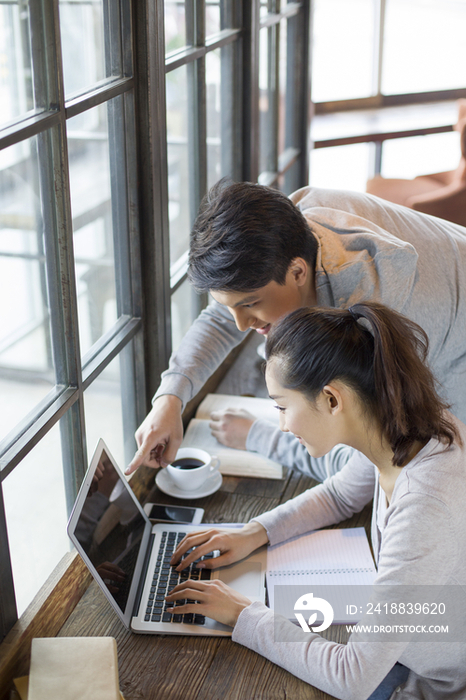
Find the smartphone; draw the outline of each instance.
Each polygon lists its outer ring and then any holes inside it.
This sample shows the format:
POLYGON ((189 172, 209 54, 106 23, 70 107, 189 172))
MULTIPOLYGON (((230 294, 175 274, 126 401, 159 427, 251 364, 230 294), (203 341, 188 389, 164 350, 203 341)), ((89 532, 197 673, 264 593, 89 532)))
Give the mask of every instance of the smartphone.
POLYGON ((202 522, 202 519, 204 515, 204 509, 198 508, 179 506, 173 506, 151 503, 147 503, 144 507, 144 511, 151 521, 152 522, 185 523, 197 524, 202 522))

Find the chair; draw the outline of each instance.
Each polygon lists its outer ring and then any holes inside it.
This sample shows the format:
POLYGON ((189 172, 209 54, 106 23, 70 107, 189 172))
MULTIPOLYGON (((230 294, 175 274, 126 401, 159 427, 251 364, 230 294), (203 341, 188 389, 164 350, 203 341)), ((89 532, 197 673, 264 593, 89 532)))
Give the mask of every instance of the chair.
POLYGON ((455 170, 419 176, 412 179, 391 179, 380 176, 371 179, 367 182, 366 191, 383 199, 409 207, 415 210, 448 220, 466 227, 466 99, 460 99, 458 103, 458 121, 454 129, 460 132, 461 158, 458 166, 455 170))

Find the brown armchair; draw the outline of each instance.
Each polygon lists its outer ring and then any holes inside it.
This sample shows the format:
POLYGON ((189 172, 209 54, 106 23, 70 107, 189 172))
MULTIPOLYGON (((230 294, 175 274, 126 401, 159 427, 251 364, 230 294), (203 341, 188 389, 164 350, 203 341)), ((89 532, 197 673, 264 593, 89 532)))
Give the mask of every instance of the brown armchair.
POLYGON ((414 209, 435 216, 466 226, 466 98, 458 101, 459 119, 454 129, 460 132, 461 158, 458 166, 455 170, 419 176, 413 179, 391 179, 380 176, 371 179, 367 182, 366 191, 382 198, 414 209))

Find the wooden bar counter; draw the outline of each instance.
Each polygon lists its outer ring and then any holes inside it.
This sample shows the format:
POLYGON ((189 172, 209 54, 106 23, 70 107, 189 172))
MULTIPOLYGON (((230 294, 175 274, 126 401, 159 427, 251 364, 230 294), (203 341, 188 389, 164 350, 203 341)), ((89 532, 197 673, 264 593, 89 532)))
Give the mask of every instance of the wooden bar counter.
MULTIPOLYGON (((115 615, 96 583, 92 582, 59 632, 57 636, 114 636, 117 641, 121 690, 126 700, 153 700, 161 698, 165 700, 206 698, 228 700, 262 698, 269 700, 288 697, 322 700, 331 696, 312 687, 255 653, 233 642, 228 638, 212 638, 148 635, 137 635, 126 630, 115 615)), ((211 496, 191 503, 205 509, 204 522, 243 522, 301 493, 316 483, 312 479, 292 470, 284 470, 285 478, 281 480, 268 480, 224 477, 221 489, 211 496)), ((158 490, 153 484, 154 472, 145 468, 138 481, 141 499, 171 504, 177 502, 158 490)), ((348 527, 364 526, 369 533, 371 509, 369 505, 362 512, 339 526, 348 527)), ((347 641, 345 626, 332 626, 325 636, 336 641, 347 641)))

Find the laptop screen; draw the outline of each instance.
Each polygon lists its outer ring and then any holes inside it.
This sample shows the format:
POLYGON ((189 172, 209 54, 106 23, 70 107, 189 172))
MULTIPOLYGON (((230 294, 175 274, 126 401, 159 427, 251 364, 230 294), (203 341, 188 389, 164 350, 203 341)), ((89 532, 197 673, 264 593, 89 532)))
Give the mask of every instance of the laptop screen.
POLYGON ((147 521, 136 504, 122 476, 114 467, 106 451, 102 448, 93 475, 73 529, 73 535, 96 570, 103 583, 123 613, 125 611, 145 528, 147 521))

